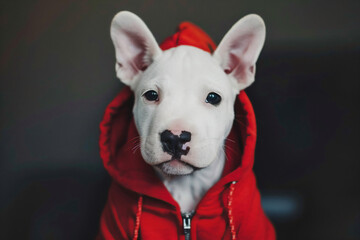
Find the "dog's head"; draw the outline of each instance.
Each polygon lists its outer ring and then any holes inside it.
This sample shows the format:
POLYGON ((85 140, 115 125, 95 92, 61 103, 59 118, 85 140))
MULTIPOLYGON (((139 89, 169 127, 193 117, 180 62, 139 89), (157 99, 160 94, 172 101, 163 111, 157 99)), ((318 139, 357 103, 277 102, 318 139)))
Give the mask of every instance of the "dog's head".
POLYGON ((152 34, 140 18, 130 12, 120 12, 114 18, 111 25, 111 35, 116 51, 116 69, 117 77, 124 83, 131 87, 135 95, 135 100, 133 111, 136 126, 140 135, 141 149, 142 156, 147 163, 160 169, 164 173, 170 175, 183 175, 192 173, 196 169, 207 167, 222 154, 224 142, 231 129, 234 117, 233 106, 237 93, 254 82, 255 64, 263 45, 265 37, 265 27, 261 18, 256 15, 248 15, 237 22, 224 37, 216 51, 212 54, 191 46, 180 46, 164 51, 160 49, 152 34))

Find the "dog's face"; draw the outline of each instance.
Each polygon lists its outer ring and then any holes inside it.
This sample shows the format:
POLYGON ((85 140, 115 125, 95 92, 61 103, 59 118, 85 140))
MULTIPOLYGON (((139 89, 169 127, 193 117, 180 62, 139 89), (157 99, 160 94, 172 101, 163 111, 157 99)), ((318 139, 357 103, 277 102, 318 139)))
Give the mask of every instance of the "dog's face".
POLYGON ((261 18, 255 15, 249 15, 238 22, 224 38, 213 55, 197 48, 189 46, 181 46, 162 52, 145 24, 136 16, 128 12, 121 12, 114 17, 111 28, 111 34, 116 50, 116 66, 117 76, 134 91, 135 97, 133 112, 135 121, 140 137, 140 147, 143 158, 149 164, 159 169, 167 175, 180 175, 191 174, 194 170, 207 167, 222 154, 224 142, 231 128, 234 117, 233 105, 237 93, 252 83, 254 79, 255 63, 264 42, 265 28, 261 18))
POLYGON ((137 128, 141 137, 141 151, 144 158, 149 164, 160 167, 163 172, 169 174, 189 174, 195 169, 206 167, 218 156, 222 150, 223 142, 231 129, 233 118, 233 104, 235 96, 233 89, 225 74, 209 53, 189 46, 183 46, 171 49, 165 52, 144 72, 135 89, 135 96, 134 115, 137 128), (182 132, 188 133, 186 137, 181 140, 182 132))

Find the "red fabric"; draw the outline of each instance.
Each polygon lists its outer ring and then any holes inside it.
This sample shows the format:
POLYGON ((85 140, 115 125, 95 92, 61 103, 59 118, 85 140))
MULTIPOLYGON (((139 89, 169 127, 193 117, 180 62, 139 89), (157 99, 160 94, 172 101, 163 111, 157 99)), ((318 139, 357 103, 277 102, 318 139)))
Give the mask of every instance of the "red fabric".
POLYGON ((195 25, 189 22, 182 22, 178 27, 176 33, 171 36, 167 38, 162 42, 160 46, 162 50, 166 50, 177 46, 184 45, 194 46, 203 50, 211 53, 215 50, 216 46, 212 40, 202 29, 195 25))
MULTIPOLYGON (((100 231, 97 239, 132 239, 138 230, 140 239, 184 239, 181 214, 179 206, 156 175, 152 167, 145 163, 139 150, 134 150, 139 143, 138 134, 132 117, 133 94, 129 88, 125 87, 106 108, 105 114, 100 126, 100 152, 105 168, 109 173, 113 180, 109 190, 108 198, 100 220, 100 231), (141 209, 138 208, 141 201, 141 209)), ((275 232, 272 225, 263 212, 260 201, 260 196, 253 171, 254 154, 256 138, 256 128, 255 117, 252 106, 246 94, 242 90, 236 100, 234 125, 228 138, 226 152, 227 160, 221 180, 208 191, 197 207, 191 223, 191 239, 206 240, 232 239, 231 226, 235 232, 236 239, 247 240, 253 239, 264 240, 275 240, 275 232), (232 187, 229 186, 235 181, 232 187)), ((161 48, 166 49, 177 46, 185 41, 211 53, 212 47, 207 47, 208 43, 213 44, 210 38, 197 27, 188 23, 182 23, 179 31, 174 36, 167 38, 161 48), (206 40, 204 44, 197 42, 206 40), (192 42, 192 35, 196 41, 192 42)))

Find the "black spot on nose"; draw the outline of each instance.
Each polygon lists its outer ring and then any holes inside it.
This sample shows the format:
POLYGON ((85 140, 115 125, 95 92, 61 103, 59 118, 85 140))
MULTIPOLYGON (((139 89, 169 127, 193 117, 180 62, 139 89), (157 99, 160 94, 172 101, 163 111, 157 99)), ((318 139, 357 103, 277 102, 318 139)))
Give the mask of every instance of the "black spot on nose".
POLYGON ((163 150, 165 152, 169 153, 173 158, 174 159, 180 159, 181 155, 185 155, 189 152, 190 148, 191 147, 188 147, 184 148, 184 144, 191 141, 191 133, 186 131, 182 131, 180 135, 181 136, 175 135, 171 132, 172 131, 166 130, 161 133, 160 134, 160 140, 162 144, 163 150))
POLYGON ((190 142, 191 140, 191 133, 186 131, 182 131, 180 135, 180 142, 184 144, 187 142, 190 142))

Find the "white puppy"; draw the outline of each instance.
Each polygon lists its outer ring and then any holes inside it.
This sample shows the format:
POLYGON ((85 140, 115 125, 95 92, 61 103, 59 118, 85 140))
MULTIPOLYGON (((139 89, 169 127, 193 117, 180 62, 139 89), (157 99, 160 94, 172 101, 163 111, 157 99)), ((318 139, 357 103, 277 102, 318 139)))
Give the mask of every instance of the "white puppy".
POLYGON ((169 191, 180 206, 182 212, 192 212, 200 200, 210 187, 219 180, 225 163, 224 142, 231 129, 234 118, 234 111, 233 107, 236 95, 254 81, 255 64, 263 45, 265 37, 265 24, 258 15, 248 15, 237 22, 224 37, 213 55, 200 49, 189 46, 180 46, 164 51, 160 49, 152 34, 140 18, 129 12, 120 12, 114 17, 111 27, 111 35, 116 51, 116 67, 117 77, 131 88, 136 96, 133 111, 135 121, 141 140, 141 154, 147 163, 153 166, 169 191))

